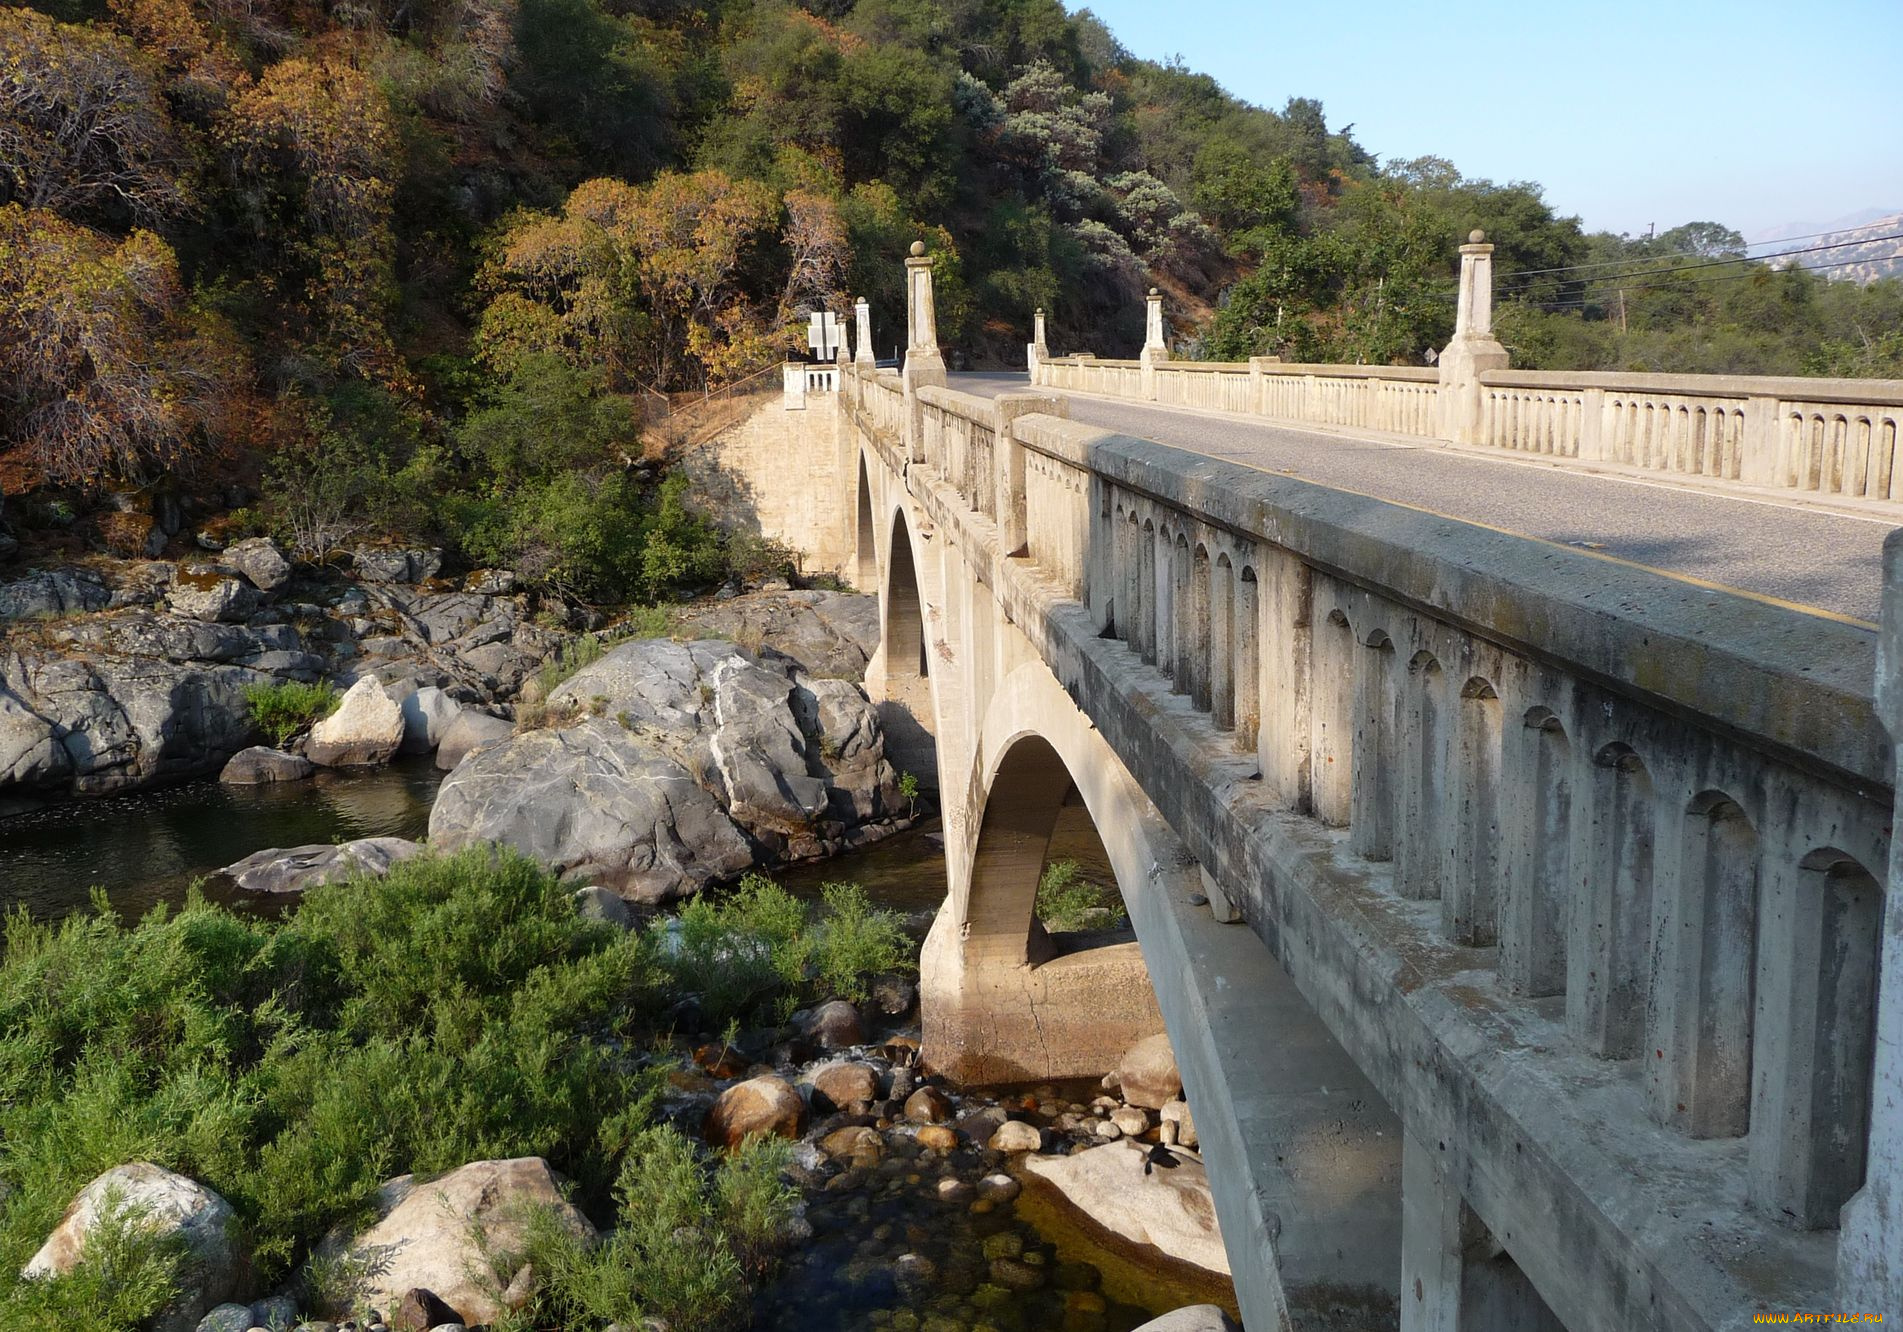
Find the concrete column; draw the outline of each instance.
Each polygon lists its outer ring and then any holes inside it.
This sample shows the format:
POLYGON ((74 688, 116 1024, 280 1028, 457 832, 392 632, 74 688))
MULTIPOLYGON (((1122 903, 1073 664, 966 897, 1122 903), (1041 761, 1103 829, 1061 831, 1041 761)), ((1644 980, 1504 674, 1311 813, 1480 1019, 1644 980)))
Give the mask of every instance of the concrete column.
POLYGON ((1461 267, 1455 335, 1439 358, 1441 434, 1455 443, 1483 444, 1483 393, 1480 375, 1509 366, 1508 353, 1491 335, 1493 245, 1485 243, 1484 233, 1477 229, 1470 234, 1469 243, 1460 247, 1461 267))
POLYGON ((1312 571, 1293 556, 1277 548, 1264 547, 1259 592, 1257 676, 1262 695, 1257 749, 1263 780, 1281 808, 1304 811, 1310 807, 1309 664, 1312 608, 1312 571))
POLYGON ((946 382, 946 368, 938 345, 933 286, 933 260, 927 255, 923 241, 913 242, 906 262, 908 347, 902 378, 906 410, 904 427, 908 456, 912 462, 924 462, 922 417, 917 390, 928 385, 943 386, 946 382))
POLYGON ((1774 486, 1785 484, 1787 474, 1782 453, 1782 434, 1776 397, 1752 396, 1746 400, 1743 436, 1741 448, 1741 481, 1751 484, 1774 486))
POLYGON ((1037 385, 1042 367, 1050 358, 1046 337, 1046 312, 1040 307, 1034 312, 1034 338, 1027 348, 1027 362, 1033 385, 1037 385))
POLYGON ((1460 1195, 1442 1142, 1422 1140, 1410 1129, 1404 1133, 1403 1163, 1401 1332, 1563 1332, 1563 1326, 1514 1262, 1460 1195))
POLYGON ((783 405, 786 410, 804 410, 806 403, 806 369, 802 363, 788 362, 783 365, 783 405))
POLYGON ((1269 385, 1270 379, 1267 366, 1280 363, 1280 357, 1251 357, 1248 363, 1251 383, 1250 410, 1255 414, 1265 416, 1269 414, 1269 385))
POLYGON ((1146 325, 1145 342, 1140 353, 1142 395, 1149 400, 1155 400, 1154 365, 1170 360, 1164 332, 1162 298, 1157 288, 1152 288, 1146 298, 1146 325))
POLYGON ((869 302, 863 297, 858 297, 854 305, 856 339, 854 361, 869 372, 875 370, 876 358, 873 348, 869 302))
POLYGON ((995 515, 999 530, 1001 551, 1008 556, 1026 555, 1028 546, 1028 515, 1026 493, 1026 456, 1016 425, 1020 417, 1034 413, 1067 419, 1069 402, 1060 396, 1032 393, 1006 393, 994 400, 996 415, 996 446, 994 456, 995 515))
MULTIPOLYGON (((1865 1185, 1842 1209, 1838 1259, 1839 1304, 1844 1311, 1882 1311, 1903 1308, 1903 890, 1903 842, 1893 843, 1884 896, 1874 1062, 1870 1102, 1870 1122, 1865 1185)), ((1883 626, 1876 673, 1877 711, 1893 740, 1903 739, 1903 533, 1894 532, 1886 539, 1883 626)), ((1898 764, 1898 789, 1903 791, 1903 746, 1892 745, 1898 764)))
POLYGON ((1603 389, 1586 389, 1583 394, 1577 458, 1581 461, 1602 461, 1605 457, 1605 393, 1603 389))

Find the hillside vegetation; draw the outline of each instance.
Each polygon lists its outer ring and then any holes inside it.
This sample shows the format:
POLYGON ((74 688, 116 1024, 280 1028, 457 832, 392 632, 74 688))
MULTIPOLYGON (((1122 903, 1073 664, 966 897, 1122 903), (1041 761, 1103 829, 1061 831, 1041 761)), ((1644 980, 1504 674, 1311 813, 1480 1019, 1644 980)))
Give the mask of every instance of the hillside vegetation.
POLYGON ((1741 254, 1735 232, 1700 222, 1643 242, 1583 233, 1528 184, 1468 180, 1441 159, 1381 164, 1301 96, 1274 112, 1242 103, 1191 69, 1133 59, 1098 20, 1049 0, 335 0, 41 0, 0 14, 0 519, 18 532, 70 523, 106 487, 179 485, 311 550, 372 528, 437 541, 469 563, 505 563, 595 598, 651 594, 672 575, 666 555, 644 558, 651 534, 689 522, 632 462, 644 401, 734 380, 796 348, 808 312, 870 298, 881 354, 896 342, 905 247, 924 238, 938 258, 940 324, 955 361, 978 366, 1016 360, 1035 306, 1050 310, 1053 346, 1130 353, 1140 338, 1141 291, 1160 285, 1186 354, 1418 364, 1451 330, 1455 245, 1476 225, 1499 243, 1503 334, 1522 366, 1850 374, 1903 374, 1903 288, 1737 264, 1664 272, 1741 254))

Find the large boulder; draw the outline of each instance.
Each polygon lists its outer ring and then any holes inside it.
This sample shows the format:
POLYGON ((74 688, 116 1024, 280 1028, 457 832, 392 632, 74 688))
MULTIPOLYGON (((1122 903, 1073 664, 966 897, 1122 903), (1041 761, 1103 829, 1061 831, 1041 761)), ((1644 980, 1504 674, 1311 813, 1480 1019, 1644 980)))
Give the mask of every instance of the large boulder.
POLYGON ((447 770, 457 767, 470 752, 487 745, 498 744, 507 740, 514 734, 514 724, 509 720, 491 715, 474 708, 464 708, 445 728, 436 747, 436 767, 447 770))
POLYGON ((62 569, 34 573, 0 586, 0 620, 13 619, 50 618, 104 609, 111 601, 111 593, 102 578, 87 570, 62 569))
POLYGON ((311 776, 315 766, 302 756, 264 746, 253 746, 234 755, 219 773, 219 782, 230 785, 256 785, 299 780, 311 776))
POLYGON ((815 678, 862 681, 868 660, 879 644, 880 622, 877 596, 815 590, 800 590, 746 595, 689 612, 681 622, 681 631, 757 645, 762 653, 784 657, 815 678))
POLYGON ((510 1287, 522 1263, 531 1216, 545 1210, 578 1237, 592 1240, 595 1232, 588 1220, 563 1198, 559 1180, 540 1157, 474 1162, 427 1183, 406 1175, 384 1185, 378 1196, 378 1221, 347 1243, 333 1240, 320 1247, 320 1258, 339 1257, 338 1270, 363 1272, 351 1294, 356 1303, 387 1311, 397 1309, 411 1290, 423 1289, 457 1312, 460 1322, 473 1325, 494 1322, 507 1311, 499 1292, 510 1287))
POLYGON ((735 1149, 750 1137, 770 1135, 797 1140, 805 1126, 806 1106, 796 1089, 779 1076, 766 1075, 737 1084, 723 1092, 709 1113, 704 1125, 705 1137, 710 1144, 729 1150, 735 1149))
POLYGON ((288 583, 292 575, 292 566, 280 548, 271 539, 258 537, 232 543, 223 549, 220 562, 242 574, 255 588, 264 593, 275 592, 288 583))
POLYGON ((560 872, 573 872, 643 903, 660 902, 736 876, 754 864, 751 846, 713 797, 670 757, 643 743, 614 722, 593 720, 567 730, 530 732, 469 754, 443 783, 431 813, 429 842, 448 851, 483 842, 505 844, 560 872))
POLYGON ((1134 1243, 1153 1247, 1167 1256, 1224 1276, 1231 1275, 1203 1163, 1193 1155, 1173 1149, 1174 1168, 1155 1168, 1145 1174, 1146 1158, 1151 1149, 1126 1138, 1061 1157, 1028 1156, 1022 1159, 1026 1172, 1047 1184, 1069 1204, 1098 1225, 1134 1243))
POLYGON ((482 840, 506 843, 560 871, 574 871, 642 902, 683 896, 759 863, 818 857, 854 845, 864 824, 898 817, 905 811, 871 705, 856 687, 844 681, 811 679, 789 663, 757 660, 726 643, 641 640, 618 646, 550 692, 545 706, 556 728, 526 732, 464 759, 442 786, 431 820, 431 841, 451 847, 482 840))
POLYGON ((405 735, 405 723, 402 709, 376 679, 367 676, 359 679, 346 693, 334 712, 312 727, 306 747, 308 757, 318 765, 328 767, 366 766, 385 763, 395 754, 405 735))
POLYGON ((258 590, 232 572, 216 566, 195 566, 180 569, 166 596, 168 606, 175 615, 210 622, 242 623, 258 606, 260 601, 258 590))
POLYGON ((1116 1084, 1124 1100, 1131 1105, 1157 1110, 1180 1096, 1182 1089, 1181 1076, 1167 1035, 1159 1034, 1140 1041, 1128 1048, 1120 1058, 1114 1075, 1116 1084))
POLYGON ((464 706, 438 686, 426 686, 406 695, 399 704, 404 723, 404 735, 399 748, 402 753, 427 753, 437 749, 444 737, 464 710, 464 706))
POLYGON ((27 1279, 45 1279, 69 1273, 78 1266, 94 1233, 110 1218, 120 1218, 141 1229, 181 1243, 186 1257, 180 1271, 177 1297, 147 1325, 154 1332, 191 1332, 208 1311, 227 1300, 238 1284, 244 1266, 235 1240, 236 1220, 233 1210, 219 1194, 188 1178, 152 1164, 140 1162, 116 1167, 95 1178, 79 1193, 54 1231, 21 1271, 27 1279))
POLYGON ((340 882, 359 874, 382 876, 395 864, 419 854, 425 849, 421 843, 394 837, 377 837, 335 844, 322 844, 288 848, 269 848, 255 853, 220 870, 247 891, 275 894, 295 893, 330 883, 340 882))

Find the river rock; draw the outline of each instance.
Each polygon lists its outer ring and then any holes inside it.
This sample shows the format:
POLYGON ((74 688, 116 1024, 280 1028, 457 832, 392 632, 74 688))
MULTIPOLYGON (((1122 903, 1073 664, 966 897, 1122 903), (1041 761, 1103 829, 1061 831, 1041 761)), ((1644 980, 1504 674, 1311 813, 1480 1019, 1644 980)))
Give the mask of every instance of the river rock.
POLYGON ((233 1294, 243 1263, 233 1239, 237 1218, 228 1203, 216 1193, 192 1180, 152 1164, 140 1162, 116 1167, 95 1178, 77 1196, 54 1231, 21 1271, 27 1279, 44 1279, 72 1272, 83 1258, 89 1239, 108 1215, 137 1213, 140 1228, 181 1241, 189 1258, 181 1270, 176 1298, 147 1325, 154 1332, 193 1332, 202 1316, 233 1294))
POLYGON ((1198 1141, 1193 1118, 1187 1103, 1179 1098, 1164 1103, 1159 1112, 1159 1127, 1170 1126, 1171 1141, 1190 1148, 1197 1147, 1198 1141))
POLYGON ((732 1151, 752 1136, 776 1136, 796 1140, 804 1129, 806 1106, 795 1089, 781 1077, 766 1075, 738 1084, 722 1093, 709 1113, 704 1128, 705 1138, 713 1145, 732 1151))
POLYGON ((904 1102, 903 1113, 907 1119, 920 1123, 944 1123, 953 1117, 955 1109, 948 1096, 936 1086, 924 1086, 913 1092, 904 1102))
POLYGON ((1148 1149, 1126 1139, 1059 1157, 1027 1157, 1024 1166, 1032 1175, 1050 1184, 1068 1203, 1100 1225, 1134 1243, 1152 1246, 1169 1256, 1227 1277, 1230 1273, 1203 1164, 1194 1156, 1178 1150, 1176 1167, 1143 1173, 1148 1149))
POLYGON ((1147 1114, 1141 1109, 1134 1106, 1123 1106, 1112 1112, 1108 1121, 1125 1135, 1133 1137, 1141 1136, 1150 1126, 1147 1114))
POLYGON ((292 570, 290 562, 275 542, 267 538, 258 537, 239 541, 225 547, 220 558, 221 563, 236 570, 261 592, 268 593, 277 591, 290 581, 292 570))
POLYGON ((755 863, 751 845, 711 794, 674 760, 635 737, 616 722, 594 719, 567 729, 533 731, 470 753, 443 782, 430 817, 430 843, 447 850, 482 842, 505 844, 559 872, 583 875, 638 902, 655 903, 696 892, 708 883, 735 877, 755 863))
POLYGON ((1167 1035, 1159 1034, 1137 1042, 1126 1050, 1118 1062, 1115 1078, 1123 1099, 1131 1105, 1159 1111, 1165 1103, 1178 1097, 1182 1090, 1181 1077, 1167 1035))
POLYGON ((844 1110, 854 1105, 870 1103, 879 1097, 879 1079, 877 1071, 867 1064, 851 1061, 834 1061, 819 1066, 810 1073, 809 1078, 815 1094, 815 1108, 844 1110))
POLYGON ((371 583, 421 583, 435 577, 442 567, 442 554, 440 550, 397 550, 363 547, 352 552, 352 569, 358 578, 371 583))
POLYGON ((376 1223, 353 1238, 333 1236, 320 1245, 316 1257, 362 1273, 349 1293, 352 1305, 393 1311, 414 1288, 429 1291, 455 1312, 455 1320, 468 1324, 492 1323, 507 1309, 489 1272, 520 1272, 530 1216, 537 1211, 551 1212, 559 1224, 584 1241, 595 1239, 594 1227, 562 1195, 559 1179, 539 1156, 470 1163, 426 1183, 407 1175, 387 1182, 378 1193, 376 1223))
POLYGON ((846 1126, 827 1134, 818 1144, 826 1154, 836 1160, 849 1160, 856 1164, 868 1165, 877 1163, 884 1153, 884 1143, 876 1129, 863 1126, 846 1126))
POLYGON ((987 1144, 991 1150, 1012 1154, 1038 1151, 1042 1145, 1042 1134, 1035 1126, 1023 1121, 1008 1120, 993 1133, 987 1144))
POLYGON ((314 771, 314 765, 304 757, 265 746, 253 746, 234 755, 219 773, 219 782, 233 785, 256 785, 299 780, 309 777, 314 771))
POLYGON ((436 766, 443 770, 454 769, 467 754, 485 745, 497 744, 512 738, 515 725, 509 720, 497 717, 474 708, 463 708, 443 731, 436 749, 436 766))
POLYGON ((1241 1327, 1230 1318, 1223 1309, 1215 1305, 1199 1305, 1179 1308, 1140 1325, 1133 1332, 1242 1332, 1241 1327))
POLYGON ((341 843, 265 849, 223 868, 220 872, 232 878, 240 888, 255 892, 276 894, 301 892, 314 887, 342 881, 359 874, 382 877, 394 864, 420 854, 425 848, 419 843, 395 837, 378 837, 341 843))
POLYGON ((233 573, 216 566, 192 566, 180 569, 166 595, 167 605, 174 614, 200 621, 242 623, 259 605, 259 595, 256 589, 233 573))
POLYGON ((608 889, 598 886, 587 886, 576 891, 574 895, 578 915, 585 919, 630 930, 636 923, 633 913, 626 902, 608 889))
POLYGON ((385 763, 395 754, 405 735, 405 723, 402 709, 375 678, 361 677, 345 694, 334 712, 312 726, 306 746, 308 757, 318 765, 328 767, 367 766, 385 763))
POLYGON ((400 704, 404 727, 404 734, 398 750, 404 753, 426 753, 436 749, 464 709, 464 705, 438 686, 427 686, 405 695, 400 704))
POLYGON ((835 1051, 863 1044, 866 1038, 863 1021, 856 1007, 847 1001, 835 999, 822 1004, 806 1014, 803 1020, 797 1020, 801 1033, 818 1044, 824 1051, 835 1051))
POLYGON ((102 577, 88 570, 60 569, 33 573, 0 586, 0 619, 48 618, 105 609, 112 595, 102 577))
POLYGON ((227 1303, 218 1306, 206 1313, 196 1326, 195 1332, 249 1332, 256 1324, 253 1318, 251 1305, 227 1303))
POLYGON ((1002 1173, 995 1173, 981 1178, 976 1185, 976 1192, 979 1200, 999 1204, 1011 1201, 1019 1195, 1022 1187, 1019 1181, 1011 1175, 1002 1173))

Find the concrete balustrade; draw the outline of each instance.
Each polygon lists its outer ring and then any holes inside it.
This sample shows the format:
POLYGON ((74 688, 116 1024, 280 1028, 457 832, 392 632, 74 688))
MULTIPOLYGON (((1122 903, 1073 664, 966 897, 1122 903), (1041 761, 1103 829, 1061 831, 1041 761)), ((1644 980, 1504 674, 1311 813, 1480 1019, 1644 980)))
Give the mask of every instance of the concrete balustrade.
MULTIPOLYGON (((1143 358, 1129 361, 1041 354, 1031 359, 1033 385, 1184 407, 1259 416, 1293 424, 1330 426, 1445 441, 1592 465, 1610 464, 1685 478, 1703 477, 1852 501, 1903 502, 1897 452, 1903 417, 1903 381, 1514 371, 1490 329, 1491 246, 1477 242, 1462 247, 1461 312, 1455 335, 1435 368, 1289 364, 1267 357, 1239 363, 1173 361, 1147 342, 1143 358)), ((1151 297, 1151 337, 1161 337, 1160 304, 1151 297)))

